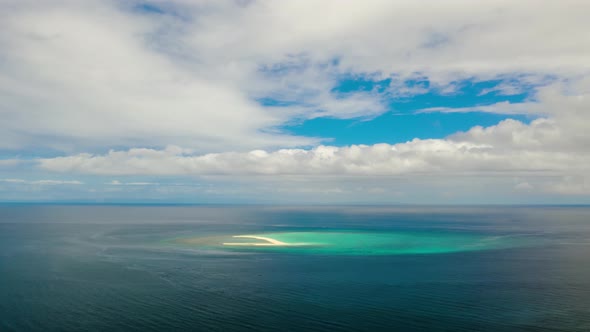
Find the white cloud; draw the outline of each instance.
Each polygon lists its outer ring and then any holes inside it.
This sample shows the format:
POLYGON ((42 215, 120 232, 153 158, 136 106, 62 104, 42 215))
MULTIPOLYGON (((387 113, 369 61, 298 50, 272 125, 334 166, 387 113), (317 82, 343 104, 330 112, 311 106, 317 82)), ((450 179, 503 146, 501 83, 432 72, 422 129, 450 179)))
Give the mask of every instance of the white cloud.
POLYGON ((119 186, 123 185, 128 186, 148 186, 159 185, 159 183, 151 182, 122 182, 118 180, 113 180, 110 182, 106 183, 106 184, 115 186, 119 186))
MULTIPOLYGON (((576 71, 581 68, 588 68, 586 56, 590 50, 588 44, 580 45, 587 37, 583 32, 588 26, 585 13, 589 6, 586 1, 576 0, 557 3, 552 1, 492 1, 476 2, 465 0, 445 2, 435 1, 375 1, 263 1, 251 2, 246 6, 231 5, 230 1, 217 2, 201 14, 192 12, 200 29, 186 36, 187 43, 214 56, 221 45, 229 51, 223 58, 235 58, 236 54, 261 58, 266 62, 276 62, 287 54, 305 54, 313 60, 332 60, 336 55, 344 67, 360 72, 408 73, 423 72, 442 78, 453 72, 462 72, 468 75, 495 75, 508 72, 576 71)), ((201 2, 192 8, 202 8, 201 2)))
POLYGON ((15 179, 11 178, 9 179, 4 179, 0 180, 1 181, 7 183, 24 183, 28 182, 22 179, 15 179))
MULTIPOLYGON (((541 91, 537 107, 550 117, 537 119, 528 124, 509 119, 487 128, 477 126, 466 132, 454 134, 444 139, 416 140, 398 144, 353 145, 346 147, 320 146, 310 149, 255 150, 248 152, 235 152, 199 154, 172 146, 164 150, 148 149, 134 149, 110 152, 102 155, 84 154, 37 160, 42 169, 57 172, 108 175, 147 175, 158 176, 171 175, 198 176, 223 175, 232 178, 258 174, 260 182, 268 182, 271 176, 277 176, 287 183, 298 177, 311 178, 321 176, 323 184, 327 178, 334 178, 336 182, 317 186, 305 181, 299 186, 293 184, 286 186, 287 190, 302 190, 306 188, 318 192, 325 188, 339 188, 336 183, 345 183, 355 178, 354 182, 366 187, 376 178, 405 179, 414 185, 428 179, 430 187, 439 180, 451 181, 455 186, 441 184, 441 195, 463 182, 462 192, 478 189, 489 193, 494 183, 506 182, 506 187, 534 195, 544 193, 562 195, 587 195, 589 191, 584 179, 588 176, 590 161, 590 131, 588 117, 587 81, 583 80, 570 85, 565 94, 563 87, 548 86, 541 91), (490 177, 511 179, 515 176, 521 178, 516 184, 505 181, 490 181, 490 177)), ((354 193, 349 185, 345 192, 354 193)), ((407 191, 409 186, 407 182, 402 189, 407 191)), ((390 189, 386 195, 393 197, 390 189)))
POLYGON ((0 112, 3 118, 1 130, 4 136, 0 148, 47 145, 58 149, 77 150, 80 146, 99 147, 114 145, 164 145, 170 141, 205 150, 225 147, 264 146, 276 146, 313 143, 311 139, 290 137, 286 135, 261 133, 260 129, 280 124, 285 118, 265 111, 232 83, 211 79, 174 62, 171 58, 152 49, 149 43, 150 35, 165 23, 159 20, 150 21, 138 16, 123 12, 107 2, 53 2, 42 5, 14 4, 2 11, 0 41, 2 61, 0 70, 3 74, 0 80, 0 112))
MULTIPOLYGON (((589 2, 584 0, 455 1, 310 1, 186 1, 150 1, 164 11, 160 14, 141 12, 132 1, 8 0, 0 3, 0 151, 5 152, 61 150, 63 157, 0 160, 0 168, 38 163, 38 171, 118 176, 147 175, 146 181, 114 180, 105 186, 111 190, 140 190, 153 184, 153 191, 184 190, 181 185, 158 186, 157 176, 173 176, 263 179, 308 179, 300 186, 288 185, 283 190, 341 195, 365 192, 404 196, 410 187, 391 188, 371 179, 395 178, 433 183, 450 179, 459 186, 488 190, 489 178, 504 177, 510 190, 576 195, 589 193, 585 180, 590 162, 590 37, 589 2), (509 95, 535 90, 525 102, 458 108, 432 107, 421 112, 485 112, 507 114, 529 114, 537 118, 529 124, 510 119, 486 128, 478 127, 440 139, 418 140, 397 144, 354 145, 343 147, 320 145, 321 139, 293 136, 278 129, 284 124, 320 117, 344 118, 373 117, 388 110, 389 98, 408 97, 434 90, 441 94, 456 94, 463 79, 474 81, 500 78, 501 84, 481 91, 481 96, 491 93, 509 95), (343 92, 336 89, 343 76, 373 80, 392 78, 383 92, 374 90, 343 92), (408 79, 429 80, 429 85, 407 84, 408 79), (330 183, 314 184, 316 178, 339 178, 330 183), (342 185, 343 179, 355 179, 355 185, 342 185)), ((22 180, 20 172, 15 171, 3 183, 36 185, 83 184, 68 180, 22 180)), ((459 197, 453 185, 442 188, 432 196, 459 197)), ((206 190, 228 192, 245 190, 229 186, 206 190)), ((267 193, 281 189, 269 184, 267 193)))
POLYGON ((587 180, 585 176, 580 175, 574 176, 570 175, 564 177, 558 181, 547 184, 543 189, 548 192, 564 195, 590 195, 590 184, 587 180))
POLYGON ((10 179, 0 179, 0 182, 15 184, 40 185, 80 185, 84 184, 83 182, 76 180, 29 180, 9 178, 10 179))
POLYGON ((30 181, 29 184, 50 185, 81 185, 84 183, 83 182, 75 180, 39 180, 35 181, 30 181))
POLYGON ((514 186, 515 189, 521 191, 530 191, 534 189, 534 186, 533 186, 527 182, 520 182, 514 186))
MULTIPOLYGON (((587 76, 590 66, 587 58, 590 53, 588 10, 590 3, 581 0, 555 1, 410 1, 153 1, 165 14, 144 13, 132 8, 134 2, 53 0, 40 2, 19 0, 0 3, 0 117, 0 148, 48 147, 76 152, 116 147, 182 145, 203 152, 238 151, 312 145, 319 143, 316 139, 290 136, 272 129, 296 118, 373 116, 385 110, 382 97, 370 91, 344 94, 332 91, 341 74, 404 78, 422 75, 444 91, 453 91, 451 82, 462 78, 483 79, 521 74, 542 78, 551 75, 566 79, 587 76), (255 100, 267 96, 287 102, 286 107, 263 107, 255 100)), ((391 94, 417 93, 397 85, 392 83, 391 94)))
POLYGON ((158 150, 146 149, 133 149, 125 151, 111 151, 104 155, 83 154, 63 157, 40 159, 40 167, 49 171, 120 175, 208 175, 215 174, 238 175, 356 175, 365 176, 415 174, 482 173, 505 172, 515 173, 524 172, 553 173, 568 172, 585 172, 590 161, 590 154, 580 146, 568 144, 567 138, 576 137, 565 134, 554 120, 538 119, 527 125, 515 120, 506 120, 495 126, 484 128, 476 127, 465 133, 453 135, 445 139, 415 140, 398 144, 353 145, 346 147, 322 146, 307 150, 301 149, 283 149, 272 152, 257 150, 244 153, 233 152, 198 155, 179 154, 177 149, 158 150))
POLYGON ((0 167, 7 167, 16 166, 22 163, 22 161, 18 159, 4 159, 0 160, 0 167))

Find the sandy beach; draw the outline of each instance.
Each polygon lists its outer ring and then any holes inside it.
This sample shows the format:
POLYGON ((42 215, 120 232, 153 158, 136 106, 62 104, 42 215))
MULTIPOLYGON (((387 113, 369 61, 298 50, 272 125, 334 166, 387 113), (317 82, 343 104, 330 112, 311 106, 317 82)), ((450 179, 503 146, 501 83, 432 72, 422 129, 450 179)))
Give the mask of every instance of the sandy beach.
POLYGON ((266 242, 253 243, 251 242, 228 242, 222 244, 228 246, 285 246, 300 245, 304 245, 299 243, 286 243, 272 238, 260 236, 250 235, 237 235, 232 238, 244 238, 261 240, 266 242))

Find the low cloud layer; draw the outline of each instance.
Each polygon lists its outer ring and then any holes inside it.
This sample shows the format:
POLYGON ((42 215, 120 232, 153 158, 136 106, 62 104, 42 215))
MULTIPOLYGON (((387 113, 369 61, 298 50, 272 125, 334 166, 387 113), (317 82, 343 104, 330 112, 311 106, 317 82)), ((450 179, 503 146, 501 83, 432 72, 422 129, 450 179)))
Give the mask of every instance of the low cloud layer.
POLYGON ((84 184, 83 182, 76 180, 40 180, 32 180, 16 179, 12 178, 10 179, 0 179, 0 182, 11 184, 15 184, 38 185, 80 185, 84 184))
POLYGON ((590 160, 590 153, 568 149, 558 126, 554 120, 538 119, 527 125, 515 120, 505 120, 496 126, 485 128, 476 127, 465 133, 457 134, 445 139, 414 140, 409 142, 397 144, 354 145, 346 147, 320 146, 309 150, 299 149, 283 149, 271 152, 256 150, 244 153, 218 153, 199 155, 185 155, 182 149, 171 147, 165 150, 143 149, 132 149, 124 151, 111 151, 104 155, 83 154, 39 160, 40 168, 58 172, 112 175, 289 175, 399 175, 466 173, 506 173, 515 174, 526 172, 553 174, 557 173, 584 172, 590 160))
POLYGON ((477 174, 494 173, 517 174, 558 174, 566 176, 586 176, 590 162, 590 121, 584 121, 590 118, 590 80, 577 80, 566 86, 558 84, 541 89, 537 96, 537 101, 530 104, 536 113, 546 115, 527 124, 513 119, 507 119, 494 126, 484 127, 477 126, 467 131, 454 134, 443 139, 415 139, 408 142, 396 144, 355 145, 344 147, 326 146, 322 145, 311 149, 282 149, 273 151, 255 150, 248 152, 228 152, 204 154, 195 154, 188 150, 173 146, 163 149, 145 149, 113 150, 105 154, 81 154, 62 157, 39 159, 40 167, 48 171, 111 175, 210 175, 214 174, 237 175, 353 175, 366 176, 432 174, 477 174))

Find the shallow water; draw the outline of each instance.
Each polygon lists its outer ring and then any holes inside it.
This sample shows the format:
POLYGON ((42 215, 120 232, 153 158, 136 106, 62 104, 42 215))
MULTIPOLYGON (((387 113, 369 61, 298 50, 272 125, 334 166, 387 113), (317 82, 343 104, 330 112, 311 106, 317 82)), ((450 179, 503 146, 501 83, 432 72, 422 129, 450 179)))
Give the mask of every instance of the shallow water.
POLYGON ((375 207, 297 207, 71 206, 0 206, 0 331, 78 331, 82 330, 139 331, 195 330, 212 331, 295 331, 590 331, 590 209, 577 207, 493 207, 489 208, 375 207), (294 247, 228 247, 221 244, 239 234, 265 235, 287 243, 310 243, 314 245, 294 247))
POLYGON ((194 248, 239 251, 247 252, 251 251, 308 254, 341 255, 393 255, 416 254, 435 254, 513 248, 517 247, 541 245, 542 241, 529 235, 496 235, 456 231, 452 232, 448 231, 373 231, 333 230, 331 231, 300 231, 239 235, 235 236, 195 237, 176 239, 172 242, 194 248), (268 239, 277 240, 280 244, 267 243, 268 239))

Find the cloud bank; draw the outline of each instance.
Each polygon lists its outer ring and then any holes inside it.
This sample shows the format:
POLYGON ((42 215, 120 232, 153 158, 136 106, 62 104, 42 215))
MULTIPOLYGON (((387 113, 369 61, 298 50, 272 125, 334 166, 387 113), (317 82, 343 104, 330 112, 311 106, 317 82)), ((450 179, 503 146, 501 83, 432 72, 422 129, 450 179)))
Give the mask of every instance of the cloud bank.
POLYGON ((40 167, 49 171, 109 175, 211 175, 216 174, 245 175, 389 175, 435 173, 441 174, 467 172, 483 173, 490 172, 548 172, 583 172, 590 161, 590 153, 578 153, 565 148, 560 131, 553 120, 537 119, 528 126, 515 120, 505 120, 496 126, 485 128, 476 127, 465 133, 457 134, 445 139, 413 140, 409 142, 397 144, 354 145, 346 147, 320 146, 309 150, 299 149, 283 149, 272 152, 257 150, 243 153, 235 152, 194 155, 184 155, 181 148, 171 147, 165 150, 143 149, 132 149, 125 151, 111 151, 104 155, 83 154, 39 160, 40 167))

